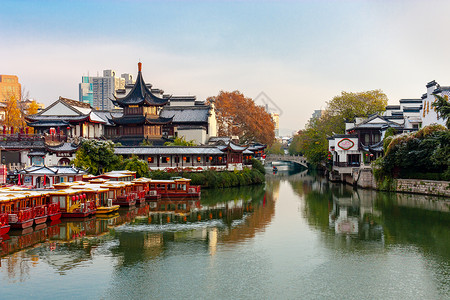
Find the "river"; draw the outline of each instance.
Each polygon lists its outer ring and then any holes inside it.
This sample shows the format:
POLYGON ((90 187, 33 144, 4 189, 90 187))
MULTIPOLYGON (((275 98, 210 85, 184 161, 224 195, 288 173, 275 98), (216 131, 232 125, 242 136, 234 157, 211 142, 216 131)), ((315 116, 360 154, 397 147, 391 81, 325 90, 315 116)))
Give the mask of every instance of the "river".
POLYGON ((450 299, 450 201, 440 198, 415 195, 382 193, 366 190, 354 190, 348 186, 333 184, 305 172, 293 174, 282 172, 268 175, 266 185, 218 190, 203 190, 201 201, 187 201, 167 202, 163 206, 177 213, 156 213, 161 207, 144 206, 129 210, 121 210, 119 214, 108 219, 91 219, 80 221, 65 221, 23 233, 13 232, 1 243, 0 288, 0 299, 48 298, 71 299, 332 299, 450 299))

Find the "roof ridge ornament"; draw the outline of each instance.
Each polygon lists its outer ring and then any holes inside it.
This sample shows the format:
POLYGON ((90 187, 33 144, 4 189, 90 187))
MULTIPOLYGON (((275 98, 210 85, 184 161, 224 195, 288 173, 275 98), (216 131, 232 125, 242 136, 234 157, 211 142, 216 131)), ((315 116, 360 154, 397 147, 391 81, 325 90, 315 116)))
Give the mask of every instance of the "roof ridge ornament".
POLYGON ((139 60, 138 65, 138 72, 141 72, 142 68, 142 64, 139 60))

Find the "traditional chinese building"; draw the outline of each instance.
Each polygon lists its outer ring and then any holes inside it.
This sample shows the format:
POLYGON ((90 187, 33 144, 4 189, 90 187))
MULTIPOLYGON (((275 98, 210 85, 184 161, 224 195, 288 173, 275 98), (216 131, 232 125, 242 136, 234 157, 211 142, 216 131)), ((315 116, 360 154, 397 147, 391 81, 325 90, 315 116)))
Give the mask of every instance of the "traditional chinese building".
POLYGON ((75 100, 59 97, 60 98, 48 107, 37 114, 26 116, 28 126, 33 127, 36 134, 49 135, 54 135, 61 137, 65 140, 69 137, 100 138, 103 134, 104 128, 106 121, 99 116, 88 103, 83 103, 75 100))
POLYGON ((163 106, 167 104, 171 97, 162 98, 155 95, 147 86, 144 81, 141 70, 142 64, 138 63, 138 75, 135 84, 129 93, 123 98, 114 97, 113 104, 123 109, 123 115, 120 117, 112 117, 110 120, 113 125, 106 128, 105 136, 115 142, 119 142, 125 145, 138 145, 144 141, 150 142, 153 144, 160 144, 164 143, 162 126, 172 123, 172 118, 164 118, 160 116, 160 112, 163 106))

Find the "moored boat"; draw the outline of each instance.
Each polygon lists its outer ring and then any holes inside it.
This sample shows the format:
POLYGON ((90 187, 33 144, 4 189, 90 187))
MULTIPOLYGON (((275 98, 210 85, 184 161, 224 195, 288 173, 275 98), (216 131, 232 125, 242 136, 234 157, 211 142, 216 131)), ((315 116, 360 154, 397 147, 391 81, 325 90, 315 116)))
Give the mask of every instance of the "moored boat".
POLYGON ((132 191, 132 182, 114 181, 108 181, 100 186, 108 189, 108 199, 113 199, 113 205, 118 205, 127 207, 135 205, 138 194, 132 191))
POLYGON ((8 233, 10 229, 10 226, 8 220, 8 214, 6 213, 0 213, 0 237, 8 233))
MULTIPOLYGON (((182 178, 174 178, 171 180, 151 180, 150 184, 150 188, 149 192, 154 191, 163 198, 199 198, 201 195, 201 190, 200 186, 191 186, 190 183, 191 179, 182 178)), ((156 195, 152 197, 157 197, 156 195)))
POLYGON ((88 202, 86 195, 82 190, 78 190, 70 188, 68 189, 64 189, 51 191, 49 194, 51 198, 51 203, 58 203, 62 213, 62 217, 73 218, 84 218, 94 214, 95 210, 95 205, 94 201, 90 200, 88 202))

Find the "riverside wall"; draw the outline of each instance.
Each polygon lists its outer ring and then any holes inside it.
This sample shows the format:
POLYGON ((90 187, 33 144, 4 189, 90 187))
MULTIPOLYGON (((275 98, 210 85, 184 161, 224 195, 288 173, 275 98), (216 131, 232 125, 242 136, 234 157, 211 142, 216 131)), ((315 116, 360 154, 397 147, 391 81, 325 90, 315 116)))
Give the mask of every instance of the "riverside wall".
MULTIPOLYGON (((394 179, 394 191, 398 192, 429 195, 439 196, 450 197, 450 181, 438 181, 418 179, 394 179)), ((362 188, 374 189, 378 189, 378 187, 372 172, 372 168, 355 168, 352 172, 352 176, 347 176, 343 178, 346 183, 352 184, 362 188)))

